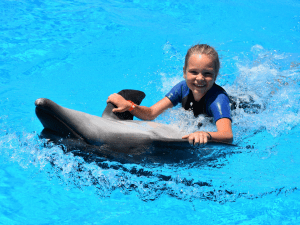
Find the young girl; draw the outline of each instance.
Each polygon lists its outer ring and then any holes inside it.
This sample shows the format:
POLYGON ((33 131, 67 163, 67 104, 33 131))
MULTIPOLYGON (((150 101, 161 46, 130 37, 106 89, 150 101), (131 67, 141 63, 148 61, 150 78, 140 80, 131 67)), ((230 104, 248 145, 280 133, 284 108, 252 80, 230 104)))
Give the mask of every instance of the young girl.
POLYGON ((200 114, 205 114, 214 118, 215 122, 216 122, 217 132, 210 132, 198 131, 182 137, 184 139, 188 139, 190 144, 199 145, 203 145, 209 142, 221 142, 232 143, 233 139, 230 111, 230 102, 227 94, 224 89, 217 85, 215 82, 219 71, 220 65, 218 54, 211 46, 204 44, 199 44, 191 47, 188 51, 185 58, 185 63, 183 69, 183 76, 185 80, 179 83, 171 89, 171 91, 161 100, 152 106, 150 107, 140 106, 124 99, 121 95, 113 94, 109 96, 107 102, 111 102, 117 106, 117 108, 113 109, 113 112, 120 112, 129 111, 135 116, 143 120, 153 120, 159 115, 167 109, 176 106, 180 101, 184 110, 192 110, 196 117, 200 114))

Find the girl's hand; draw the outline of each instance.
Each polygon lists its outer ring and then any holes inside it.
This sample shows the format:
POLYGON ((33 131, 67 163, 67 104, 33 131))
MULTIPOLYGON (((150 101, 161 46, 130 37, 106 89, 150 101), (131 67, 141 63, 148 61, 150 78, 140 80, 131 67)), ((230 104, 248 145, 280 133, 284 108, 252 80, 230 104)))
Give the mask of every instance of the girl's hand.
POLYGON ((109 102, 117 106, 117 108, 115 108, 111 111, 114 112, 123 112, 128 111, 131 107, 131 103, 125 100, 121 95, 115 93, 111 95, 110 95, 107 100, 107 103, 109 103, 109 102))
POLYGON ((183 136, 182 139, 188 139, 189 143, 192 145, 206 145, 209 140, 210 140, 211 136, 206 132, 200 131, 196 131, 198 132, 195 132, 191 134, 183 136))

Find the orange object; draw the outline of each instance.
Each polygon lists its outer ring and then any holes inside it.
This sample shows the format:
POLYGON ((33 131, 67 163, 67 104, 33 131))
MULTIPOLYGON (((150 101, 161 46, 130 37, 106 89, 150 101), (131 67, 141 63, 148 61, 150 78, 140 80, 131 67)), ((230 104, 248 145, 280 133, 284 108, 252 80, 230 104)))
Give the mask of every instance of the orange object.
POLYGON ((136 104, 133 102, 129 100, 126 100, 132 104, 130 109, 128 110, 131 111, 136 107, 136 104))

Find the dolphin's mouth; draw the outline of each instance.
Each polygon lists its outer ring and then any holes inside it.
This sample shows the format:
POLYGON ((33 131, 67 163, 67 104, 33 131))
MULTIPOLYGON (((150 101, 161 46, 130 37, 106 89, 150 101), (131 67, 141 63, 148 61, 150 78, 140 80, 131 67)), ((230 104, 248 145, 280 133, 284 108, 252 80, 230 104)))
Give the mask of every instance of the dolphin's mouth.
POLYGON ((63 138, 76 138, 80 140, 84 140, 84 138, 76 132, 61 119, 55 112, 54 107, 50 107, 52 106, 50 105, 57 104, 48 99, 39 99, 35 101, 36 107, 35 111, 37 116, 43 125, 47 130, 47 131, 50 130, 63 138))

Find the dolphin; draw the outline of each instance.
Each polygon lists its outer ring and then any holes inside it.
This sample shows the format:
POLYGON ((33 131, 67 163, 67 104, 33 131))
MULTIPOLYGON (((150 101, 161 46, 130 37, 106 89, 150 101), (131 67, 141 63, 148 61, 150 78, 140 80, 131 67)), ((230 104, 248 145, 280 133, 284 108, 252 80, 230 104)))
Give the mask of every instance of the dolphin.
MULTIPOLYGON (((44 127, 44 129, 41 133, 40 137, 55 143, 60 144, 70 150, 80 150, 85 152, 94 153, 108 158, 113 154, 116 158, 119 152, 135 155, 141 155, 141 152, 150 151, 160 152, 158 150, 166 152, 168 149, 173 151, 193 149, 196 148, 189 144, 188 140, 182 138, 185 133, 178 128, 169 125, 148 121, 143 121, 133 120, 133 115, 129 112, 117 113, 113 113, 112 110, 116 106, 111 103, 108 103, 101 117, 63 107, 48 99, 44 98, 40 98, 35 101, 35 111, 38 118, 44 127)), ((127 100, 131 100, 136 104, 140 104, 145 97, 145 93, 135 90, 123 90, 118 93, 127 100)), ((215 146, 220 143, 214 143, 215 146)), ((183 155, 178 157, 182 159, 183 155)), ((227 144, 221 143, 226 146, 227 144)), ((232 146, 230 143, 228 146, 232 146)))

